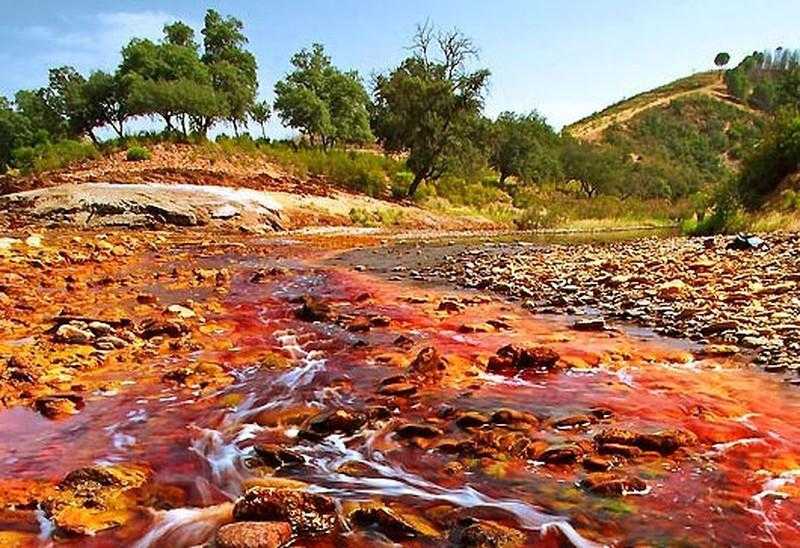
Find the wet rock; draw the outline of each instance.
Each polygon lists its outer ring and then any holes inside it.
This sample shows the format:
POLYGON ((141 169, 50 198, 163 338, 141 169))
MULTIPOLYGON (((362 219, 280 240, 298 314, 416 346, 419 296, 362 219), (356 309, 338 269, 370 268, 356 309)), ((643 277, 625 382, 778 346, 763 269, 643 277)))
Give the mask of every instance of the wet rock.
POLYGON ((252 274, 249 280, 250 283, 257 284, 265 283, 271 279, 287 274, 288 270, 283 268, 277 267, 271 267, 273 268, 259 270, 252 274))
POLYGON ((137 506, 144 493, 142 489, 151 476, 147 468, 129 465, 83 467, 71 472, 59 483, 57 492, 42 504, 43 511, 54 523, 60 532, 71 535, 93 535, 101 531, 122 525, 131 520, 137 515, 137 506))
POLYGON ((86 326, 82 326, 76 323, 69 323, 59 326, 55 334, 55 341, 70 344, 91 344, 95 337, 93 333, 86 326))
POLYGON ((595 472, 606 471, 610 469, 613 463, 609 460, 598 456, 591 455, 583 458, 581 462, 584 468, 587 470, 595 472))
POLYGON ((279 468, 299 465, 305 462, 301 454, 291 450, 272 444, 260 444, 253 447, 254 453, 264 464, 273 468, 279 468))
POLYGON ((430 424, 418 423, 407 423, 395 429, 395 435, 400 438, 404 439, 415 438, 432 438, 441 436, 443 434, 442 430, 430 424))
POLYGON ((286 545, 292 537, 292 526, 287 522, 238 522, 225 525, 217 531, 215 542, 217 548, 279 548, 286 545))
POLYGON ((470 324, 463 324, 458 327, 457 331, 463 334, 484 333, 488 333, 494 331, 493 327, 487 323, 474 323, 470 324))
POLYGON ((697 438, 693 433, 686 430, 673 429, 663 431, 653 434, 642 434, 639 439, 636 445, 645 450, 652 450, 664 454, 669 454, 674 452, 680 448, 695 445, 697 442, 697 438))
POLYGON ((379 315, 369 317, 369 324, 374 327, 388 327, 391 323, 391 318, 387 316, 379 315))
POLYGON ((407 397, 417 393, 417 388, 415 385, 405 382, 399 382, 381 386, 378 392, 383 395, 407 397))
POLYGON ((356 412, 352 412, 342 409, 330 411, 321 413, 312 418, 308 424, 309 429, 313 432, 326 435, 334 433, 352 434, 359 430, 366 422, 366 418, 363 414, 356 412))
POLYGON ((406 349, 411 348, 414 344, 414 340, 409 337, 405 335, 400 335, 392 342, 395 346, 402 349, 406 349))
POLYGON ((735 321, 721 321, 719 322, 713 323, 705 326, 701 328, 700 333, 705 336, 717 335, 724 332, 729 331, 733 331, 739 328, 739 324, 735 321))
POLYGON ((155 319, 147 319, 139 327, 139 334, 144 339, 150 339, 159 336, 164 336, 177 338, 182 336, 190 331, 185 324, 174 321, 167 321, 155 319))
POLYGON ((417 355, 409 366, 409 370, 426 375, 434 375, 438 374, 446 368, 446 365, 436 349, 433 347, 425 347, 419 351, 417 355))
POLYGON ((601 445, 598 449, 599 453, 605 455, 614 455, 626 458, 635 458, 641 455, 642 451, 639 447, 627 445, 609 443, 601 445))
POLYGON ((490 422, 490 417, 485 414, 475 411, 461 413, 455 421, 458 427, 464 429, 482 427, 490 422))
POLYGON ((498 350, 496 355, 491 357, 488 363, 487 370, 491 372, 505 372, 526 369, 530 369, 542 371, 554 369, 560 357, 556 352, 548 348, 540 346, 524 348, 513 345, 506 345, 498 350))
POLYGON ((599 473, 590 474, 580 482, 580 486, 585 489, 596 494, 604 496, 620 496, 632 493, 640 493, 647 490, 647 484, 642 480, 636 477, 616 474, 597 472, 599 473))
POLYGON ((578 445, 570 444, 563 445, 559 445, 548 448, 538 455, 537 459, 548 464, 570 464, 574 463, 582 456, 584 452, 578 445))
POLYGON ((304 534, 323 533, 331 530, 336 524, 336 508, 333 499, 323 495, 290 489, 253 487, 237 500, 234 509, 234 520, 239 521, 269 521, 288 522, 291 526, 293 532, 297 534, 304 534))
POLYGON ((348 331, 355 332, 355 333, 362 332, 360 333, 367 332, 371 329, 372 325, 369 319, 364 317, 360 317, 355 319, 351 321, 347 327, 348 331))
POLYGON ((78 413, 84 406, 84 401, 82 396, 75 394, 68 394, 64 395, 54 395, 41 397, 36 400, 34 405, 37 411, 45 417, 53 420, 63 418, 78 413))
POLYGON ((600 420, 605 420, 611 418, 614 414, 612 410, 602 407, 595 407, 590 410, 590 414, 600 420))
POLYGON ((571 326, 572 330, 583 331, 603 331, 607 329, 607 327, 604 318, 593 318, 589 319, 584 319, 574 322, 571 326))
POLYGON ((451 532, 449 538, 450 542, 455 546, 466 548, 520 548, 526 545, 526 538, 523 533, 515 529, 490 521, 471 518, 466 518, 461 520, 451 532))
POLYGON ((593 415, 587 415, 581 414, 560 418, 552 422, 553 427, 560 430, 567 430, 572 429, 585 428, 597 422, 597 418, 593 415))
POLYGON ((670 454, 682 447, 694 445, 698 442, 695 435, 689 431, 676 429, 664 431, 652 434, 646 433, 640 433, 618 428, 611 428, 599 432, 595 437, 595 442, 599 445, 619 445, 634 446, 647 451, 656 451, 663 454, 670 454))
POLYGON ((419 538, 439 537, 439 532, 425 520, 413 514, 394 509, 379 503, 364 503, 349 512, 348 519, 355 526, 376 531, 393 541, 398 542, 419 538))
POLYGON ((740 349, 734 345, 710 344, 712 345, 707 345, 700 350, 700 355, 708 357, 723 357, 735 355, 739 353, 740 349))
POLYGON ((361 478, 368 477, 380 477, 380 474, 375 471, 371 466, 364 462, 360 461, 350 460, 340 465, 336 470, 338 473, 347 475, 353 477, 361 478))
POLYGON ((448 300, 443 300, 438 304, 437 310, 442 311, 453 312, 457 312, 463 309, 464 305, 455 300, 447 299, 448 300))
POLYGON ((328 304, 313 297, 303 297, 301 300, 302 306, 295 311, 295 316, 299 319, 303 321, 313 322, 318 321, 329 321, 332 317, 332 313, 331 308, 328 304))
POLYGON ((154 295, 147 293, 141 293, 136 296, 136 300, 138 304, 149 305, 155 304, 158 302, 158 298, 154 295))
POLYGON ((491 422, 495 424, 505 425, 522 424, 534 424, 538 423, 538 418, 533 414, 506 408, 502 408, 496 410, 491 417, 491 422))

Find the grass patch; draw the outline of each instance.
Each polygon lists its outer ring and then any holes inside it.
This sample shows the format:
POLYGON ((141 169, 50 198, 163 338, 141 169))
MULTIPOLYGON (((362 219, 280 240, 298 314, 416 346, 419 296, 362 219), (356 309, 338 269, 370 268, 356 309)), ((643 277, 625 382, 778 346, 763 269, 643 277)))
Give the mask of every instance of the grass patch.
POLYGON ((99 157, 100 153, 92 143, 70 140, 64 140, 54 143, 45 143, 30 147, 21 147, 14 150, 13 154, 15 166, 24 174, 37 173, 58 169, 78 162, 99 157))
POLYGON ((140 146, 132 146, 127 150, 126 157, 127 161, 143 161, 151 159, 151 153, 147 148, 140 146))
POLYGON ((404 217, 403 211, 398 208, 388 208, 373 210, 368 210, 364 208, 352 208, 349 213, 349 217, 353 224, 366 227, 395 226, 401 224, 404 217))

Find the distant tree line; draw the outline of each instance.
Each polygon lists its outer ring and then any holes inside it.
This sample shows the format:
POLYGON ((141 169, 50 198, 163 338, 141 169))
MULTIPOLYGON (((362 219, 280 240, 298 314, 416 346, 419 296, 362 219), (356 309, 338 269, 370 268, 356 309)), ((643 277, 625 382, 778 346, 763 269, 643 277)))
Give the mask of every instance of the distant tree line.
MULTIPOLYGON (((175 137, 205 139, 211 129, 225 124, 238 137, 249 123, 259 126, 261 138, 266 138, 266 126, 274 112, 283 124, 298 131, 303 145, 327 150, 345 145, 377 143, 387 152, 403 156, 410 176, 404 190, 409 197, 415 195, 423 182, 435 183, 447 174, 482 180, 489 169, 496 174, 495 184, 507 189, 554 182, 590 197, 601 195, 679 198, 696 188, 695 172, 680 172, 655 156, 643 162, 634 159, 630 147, 579 142, 558 133, 535 110, 527 113, 503 112, 493 120, 484 115, 484 106, 490 71, 477 65, 479 51, 471 40, 458 31, 439 31, 429 24, 418 26, 407 55, 395 68, 374 76, 369 90, 357 71, 337 68, 321 43, 302 49, 292 57, 290 71, 274 85, 274 103, 260 100, 256 58, 249 50, 242 20, 208 9, 199 34, 180 20, 164 26, 161 40, 134 38, 121 49, 121 61, 114 72, 94 71, 85 76, 69 66, 50 69, 47 86, 33 90, 20 90, 12 100, 0 98, 0 172, 20 164, 20 159, 31 155, 31 147, 67 140, 100 142, 96 130, 107 127, 122 139, 131 119, 146 118, 162 123, 164 132, 175 137)), ((761 83, 758 74, 779 70, 788 75, 797 69, 797 53, 782 51, 773 55, 759 54, 729 72, 729 80, 746 77, 745 94, 749 100, 761 83)), ((696 136, 678 135, 670 128, 678 155, 698 142, 696 136)), ((719 150, 710 150, 697 164, 718 161, 719 150)), ((720 66, 727 64, 730 55, 720 53, 714 61, 720 66)), ((665 131, 660 125, 650 132, 665 131)), ((788 79, 782 88, 792 88, 788 79)))
POLYGON ((735 67, 725 72, 725 82, 729 93, 752 107, 769 112, 774 112, 783 107, 800 105, 800 51, 779 47, 772 51, 754 52, 746 57, 735 67))

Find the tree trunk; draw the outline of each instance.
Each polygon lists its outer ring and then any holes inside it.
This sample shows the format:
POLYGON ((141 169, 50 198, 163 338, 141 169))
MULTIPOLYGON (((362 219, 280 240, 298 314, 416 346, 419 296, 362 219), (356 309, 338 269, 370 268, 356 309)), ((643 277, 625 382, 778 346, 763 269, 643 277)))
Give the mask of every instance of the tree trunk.
POLYGON ((87 132, 89 137, 95 146, 99 146, 100 144, 99 140, 97 138, 91 129, 87 132))
POLYGON ((417 173, 408 189, 407 196, 410 198, 414 196, 419 185, 423 181, 424 177, 422 173, 417 173))
POLYGON ((500 184, 502 185, 505 182, 509 175, 508 173, 500 172, 499 183, 500 184))
POLYGON ((235 137, 238 138, 239 136, 238 124, 236 119, 235 118, 231 120, 233 126, 235 137))
POLYGON ((265 124, 261 123, 263 124, 260 124, 261 127, 262 137, 265 141, 266 140, 265 129, 265 124))
POLYGON ((186 117, 185 115, 181 115, 180 121, 181 121, 182 132, 183 132, 185 138, 188 138, 188 135, 186 123, 186 117))

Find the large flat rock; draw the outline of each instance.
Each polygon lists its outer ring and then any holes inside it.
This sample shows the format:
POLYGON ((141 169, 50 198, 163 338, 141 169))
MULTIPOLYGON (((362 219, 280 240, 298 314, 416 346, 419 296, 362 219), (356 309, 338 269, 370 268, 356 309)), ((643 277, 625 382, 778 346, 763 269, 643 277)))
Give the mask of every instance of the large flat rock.
POLYGON ((282 206, 264 192, 243 188, 154 183, 140 184, 98 183, 69 184, 0 196, 0 216, 15 222, 36 222, 48 224, 67 224, 73 226, 146 226, 161 225, 198 226, 212 224, 224 226, 282 230, 281 218, 282 206))

